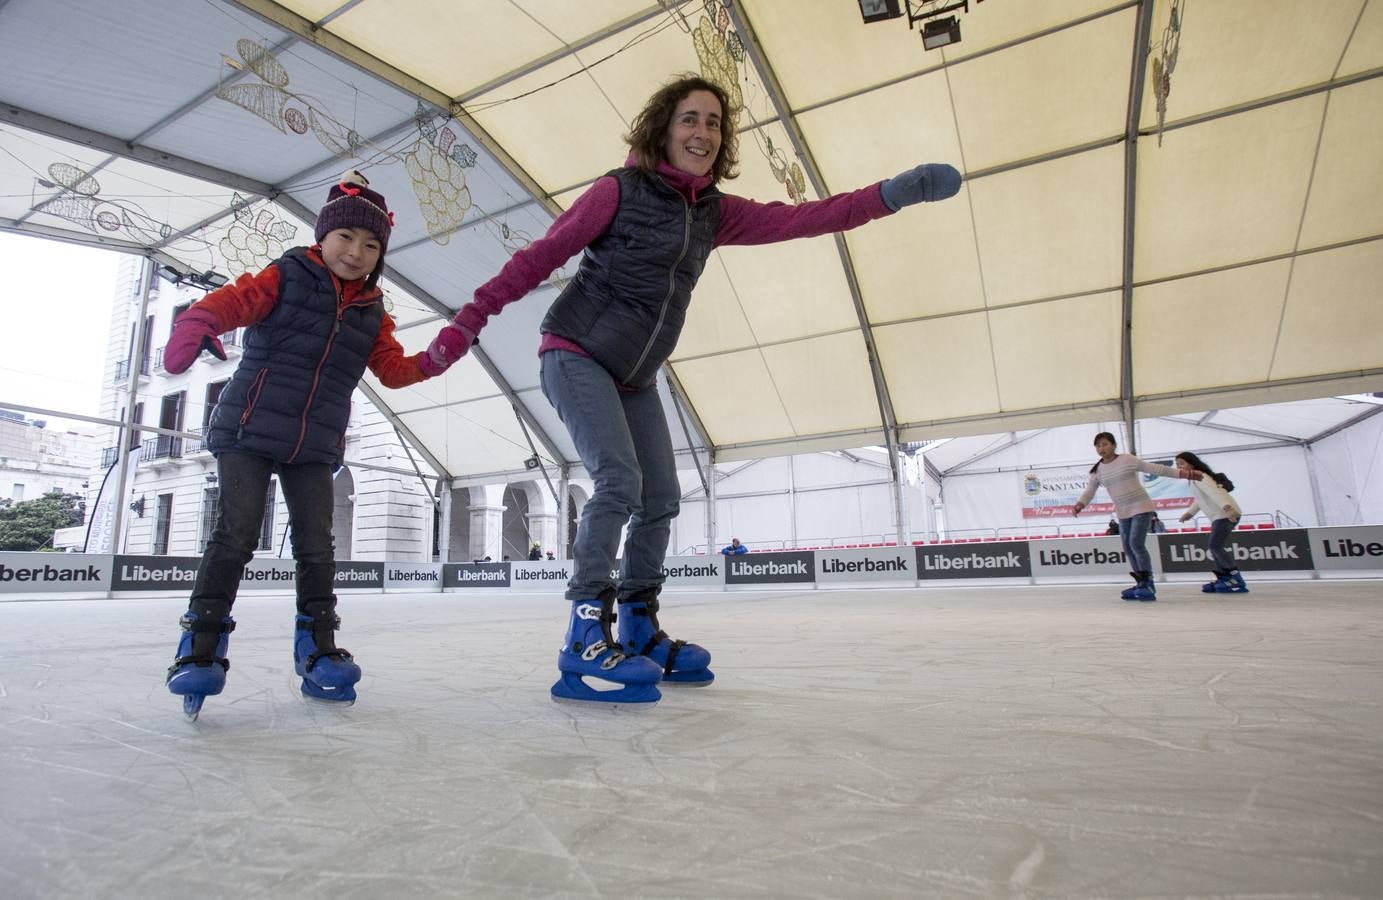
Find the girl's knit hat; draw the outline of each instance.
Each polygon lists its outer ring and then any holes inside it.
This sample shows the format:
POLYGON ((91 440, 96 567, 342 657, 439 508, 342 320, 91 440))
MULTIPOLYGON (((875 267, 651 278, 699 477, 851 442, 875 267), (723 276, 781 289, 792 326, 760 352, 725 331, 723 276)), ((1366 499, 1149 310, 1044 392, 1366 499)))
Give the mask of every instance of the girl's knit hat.
POLYGON ((331 187, 327 200, 321 209, 315 225, 314 236, 318 244, 333 229, 357 227, 367 229, 379 239, 381 246, 381 262, 386 251, 393 224, 393 214, 389 211, 382 195, 370 189, 368 180, 357 170, 350 170, 343 175, 339 183, 331 187))

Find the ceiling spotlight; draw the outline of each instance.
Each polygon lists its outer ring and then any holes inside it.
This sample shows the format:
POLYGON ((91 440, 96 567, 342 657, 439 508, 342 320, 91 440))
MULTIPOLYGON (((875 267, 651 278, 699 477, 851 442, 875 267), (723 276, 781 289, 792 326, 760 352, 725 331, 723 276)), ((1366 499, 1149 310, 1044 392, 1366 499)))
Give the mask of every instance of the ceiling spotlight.
POLYGON ((859 4, 864 23, 871 23, 901 17, 903 13, 899 0, 859 0, 859 4))
POLYGON ((935 19, 925 22, 922 29, 922 41, 925 50, 931 50, 957 43, 961 40, 961 34, 958 19, 953 16, 935 19))

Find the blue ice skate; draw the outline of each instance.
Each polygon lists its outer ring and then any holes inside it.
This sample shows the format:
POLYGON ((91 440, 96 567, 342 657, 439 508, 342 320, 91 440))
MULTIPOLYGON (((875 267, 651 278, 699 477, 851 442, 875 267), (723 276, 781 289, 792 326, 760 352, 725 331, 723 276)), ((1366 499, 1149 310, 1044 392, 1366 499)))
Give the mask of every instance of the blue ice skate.
POLYGON ((1220 584, 1216 586, 1216 591, 1220 593, 1245 593, 1249 592, 1241 573, 1236 569, 1229 572, 1220 579, 1220 584))
POLYGON ((662 683, 692 686, 706 686, 716 677, 708 668, 712 655, 701 646, 680 640, 672 640, 660 627, 658 619, 659 603, 656 591, 643 591, 620 601, 618 628, 620 643, 625 652, 649 658, 662 668, 662 683))
POLYGON ((1154 601, 1157 599, 1156 594, 1156 589, 1153 581, 1151 572, 1144 571, 1139 573, 1139 582, 1128 599, 1143 601, 1154 601))
POLYGON ((551 687, 553 699, 621 703, 654 703, 662 697, 657 685, 662 675, 660 666, 647 657, 626 655, 612 636, 611 627, 615 620, 613 591, 607 591, 598 598, 573 602, 569 627, 558 657, 559 680, 551 687), (598 689, 584 682, 587 676, 621 686, 613 689, 598 689))
POLYGON ((1126 589, 1121 592, 1121 599, 1126 600, 1135 600, 1140 599, 1135 595, 1141 586, 1142 580, 1141 573, 1135 572, 1129 572, 1130 576, 1134 579, 1135 583, 1132 587, 1126 589))
POLYGON ((218 621, 213 617, 200 617, 190 610, 179 619, 183 631, 176 652, 176 659, 167 671, 166 684, 171 693, 183 697, 183 711, 190 721, 196 721, 206 696, 217 695, 223 690, 229 665, 226 655, 229 633, 235 629, 235 621, 227 615, 218 621), (203 645, 200 653, 194 653, 194 644, 203 645), (214 640, 214 651, 207 646, 214 640), (205 636, 197 641, 199 635, 205 636))
POLYGON ((1228 592, 1227 581, 1230 573, 1217 570, 1213 570, 1213 574, 1217 577, 1215 579, 1202 585, 1201 589, 1203 593, 1218 593, 1228 592))
POLYGON ((334 632, 341 622, 333 610, 329 609, 315 616, 299 614, 295 621, 294 663, 296 673, 302 677, 301 692, 310 698, 353 705, 357 696, 354 686, 361 678, 361 670, 349 652, 335 647, 334 632))

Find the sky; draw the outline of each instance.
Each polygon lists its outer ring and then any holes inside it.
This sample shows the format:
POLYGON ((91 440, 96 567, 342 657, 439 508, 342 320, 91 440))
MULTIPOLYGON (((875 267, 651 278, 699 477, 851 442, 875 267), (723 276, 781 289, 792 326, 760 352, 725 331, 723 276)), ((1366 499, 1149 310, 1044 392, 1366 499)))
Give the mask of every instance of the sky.
MULTIPOLYGON (((6 272, 6 311, 0 333, 0 404, 13 403, 86 415, 98 415, 110 317, 120 253, 8 233, 0 233, 0 271, 6 272)), ((44 418, 56 424, 59 416, 25 413, 30 418, 44 418)), ((100 426, 85 423, 73 426, 86 431, 100 426)))

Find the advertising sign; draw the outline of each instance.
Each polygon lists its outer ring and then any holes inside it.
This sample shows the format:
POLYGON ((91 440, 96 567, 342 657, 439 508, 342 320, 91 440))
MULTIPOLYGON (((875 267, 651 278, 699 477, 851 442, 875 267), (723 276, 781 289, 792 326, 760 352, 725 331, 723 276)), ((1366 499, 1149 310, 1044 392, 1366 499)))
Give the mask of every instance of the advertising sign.
MULTIPOLYGON (((1313 569, 1313 559, 1306 529, 1273 529, 1265 531, 1233 532, 1230 537, 1228 548, 1238 568, 1247 571, 1275 571, 1308 570, 1313 569)), ((1164 572, 1172 573, 1207 572, 1215 566, 1207 548, 1207 533, 1158 534, 1159 554, 1164 572)))
POLYGON ((546 589, 560 592, 564 590, 573 573, 573 563, 569 561, 534 561, 532 562, 515 562, 510 564, 511 572, 510 576, 512 587, 520 589, 546 589))
POLYGON ((823 583, 847 581, 913 581, 917 579, 917 556, 910 547, 881 548, 826 550, 816 551, 816 578, 823 583))
POLYGON ((719 587, 725 583, 726 557, 711 556, 666 557, 662 571, 666 577, 665 585, 669 587, 719 587))
POLYGON ((1029 542, 1034 574, 1038 576, 1123 575, 1130 570, 1118 536, 1083 539, 1070 538, 1055 540, 1041 540, 1029 542))
POLYGON ((511 584, 511 563, 502 562, 496 563, 468 563, 460 564, 448 563, 443 566, 443 588, 509 588, 511 584))
POLYGON ((433 563, 385 562, 384 567, 384 589, 407 590, 422 592, 440 590, 442 581, 442 563, 433 563))
POLYGON ((726 584, 737 584, 814 583, 813 553, 806 551, 784 552, 751 553, 742 555, 723 557, 726 567, 726 584))
POLYGON ((104 592, 110 589, 114 557, 101 554, 80 554, 12 552, 0 554, 0 595, 26 595, 41 592, 104 592))
POLYGON ((337 561, 334 585, 334 590, 351 589, 371 589, 382 590, 384 583, 384 564, 379 562, 337 561))
POLYGON ((1374 570, 1383 569, 1383 526, 1359 526, 1351 527, 1307 528, 1315 568, 1323 571, 1346 570, 1374 570))
POLYGON ((111 589, 115 591, 156 591, 161 590, 190 591, 201 559, 196 557, 145 556, 116 556, 111 589))
MULTIPOLYGON (((1072 516, 1075 503, 1092 477, 1088 466, 1025 472, 1020 477, 1022 514, 1025 519, 1035 519, 1072 516)), ((1191 505, 1190 488, 1180 479, 1144 474, 1140 475, 1142 484, 1158 510, 1183 509, 1191 505)), ((1082 512, 1082 517, 1111 517, 1116 510, 1104 489, 1100 487, 1091 502, 1082 512)), ((1172 460, 1155 460, 1158 464, 1172 466, 1172 460)))
POLYGON ((241 590, 273 590, 291 592, 295 591, 296 565, 294 561, 274 558, 257 558, 250 561, 242 572, 241 590))
POLYGON ((917 563, 920 579, 1031 577, 1032 571, 1028 541, 953 544, 949 545, 925 545, 916 547, 917 563))

